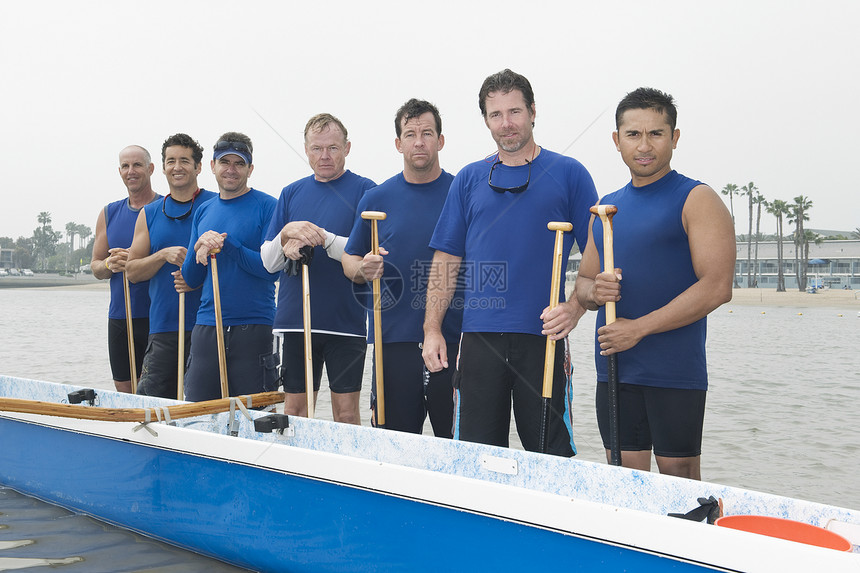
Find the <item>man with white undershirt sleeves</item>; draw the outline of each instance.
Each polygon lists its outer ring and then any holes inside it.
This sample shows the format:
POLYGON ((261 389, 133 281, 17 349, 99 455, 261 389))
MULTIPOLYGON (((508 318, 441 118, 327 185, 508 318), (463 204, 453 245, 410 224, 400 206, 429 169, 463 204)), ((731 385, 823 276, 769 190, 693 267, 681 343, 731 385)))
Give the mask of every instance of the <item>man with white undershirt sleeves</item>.
POLYGON ((375 182, 346 170, 345 162, 351 147, 346 129, 342 122, 329 113, 315 115, 307 122, 304 133, 304 146, 313 174, 294 182, 283 189, 261 249, 264 264, 271 273, 281 271, 277 311, 272 331, 283 334, 283 355, 281 375, 285 393, 285 414, 307 416, 302 303, 302 286, 299 249, 306 246, 313 247, 312 261, 309 266, 314 392, 318 393, 324 364, 328 375, 334 421, 360 424, 359 400, 366 352, 366 323, 364 309, 353 294, 351 282, 344 276, 340 261, 360 200, 366 190, 375 186, 375 182))

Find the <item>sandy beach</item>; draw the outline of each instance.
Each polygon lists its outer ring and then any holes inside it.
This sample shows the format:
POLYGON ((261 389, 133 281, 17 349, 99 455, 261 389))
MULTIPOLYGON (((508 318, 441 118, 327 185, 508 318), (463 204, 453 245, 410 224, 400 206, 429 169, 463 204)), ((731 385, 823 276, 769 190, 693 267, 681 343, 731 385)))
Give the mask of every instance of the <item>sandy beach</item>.
POLYGON ((855 307, 860 311, 860 290, 822 289, 813 294, 791 289, 786 292, 778 292, 774 289, 767 289, 757 288, 753 289, 743 288, 735 288, 733 292, 732 300, 724 306, 729 308, 733 305, 759 305, 793 307, 855 307))
MULTIPOLYGON (((732 300, 721 308, 730 308, 734 306, 760 306, 793 307, 801 308, 808 307, 835 307, 842 308, 846 307, 855 308, 860 312, 860 290, 823 289, 814 294, 792 290, 784 292, 776 292, 776 289, 758 288, 751 289, 745 288, 734 288, 732 292, 732 300)), ((574 282, 568 281, 565 286, 569 297, 573 287, 574 282)))

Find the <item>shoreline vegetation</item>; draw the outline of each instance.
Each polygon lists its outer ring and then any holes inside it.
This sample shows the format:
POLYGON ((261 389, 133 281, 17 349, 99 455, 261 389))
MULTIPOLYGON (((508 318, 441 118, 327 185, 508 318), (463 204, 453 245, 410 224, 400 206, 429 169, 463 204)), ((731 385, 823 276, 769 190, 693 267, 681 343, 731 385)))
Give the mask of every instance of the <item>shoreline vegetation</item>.
MULTIPOLYGON (((765 306, 788 307, 855 307, 860 311, 860 290, 821 289, 814 293, 800 292, 796 290, 778 293, 774 288, 733 288, 732 293, 732 300, 719 308, 730 308, 734 306, 765 306)), ((78 274, 77 278, 57 275, 37 275, 33 277, 18 277, 0 278, 0 289, 11 288, 85 289, 108 289, 108 281, 100 281, 87 274, 78 274)), ((569 294, 574 283, 567 282, 566 290, 569 294)))

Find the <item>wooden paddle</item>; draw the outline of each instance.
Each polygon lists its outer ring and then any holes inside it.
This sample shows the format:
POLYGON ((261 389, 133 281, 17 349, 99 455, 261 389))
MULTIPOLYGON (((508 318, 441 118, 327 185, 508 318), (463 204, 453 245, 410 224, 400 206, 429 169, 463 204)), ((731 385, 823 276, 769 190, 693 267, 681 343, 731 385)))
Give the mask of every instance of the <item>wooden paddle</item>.
MULTIPOLYGON (((374 351, 376 386, 376 407, 374 412, 376 419, 376 427, 385 428, 385 409, 382 352, 381 305, 381 288, 380 279, 372 280, 373 300, 374 334, 374 351)), ((387 213, 376 211, 365 211, 360 214, 363 219, 371 221, 372 254, 379 255, 378 221, 386 219, 387 213)))
MULTIPOLYGON (((547 440, 549 432, 553 378, 555 363, 555 351, 556 341, 551 339, 548 334, 546 342, 545 364, 543 377, 541 426, 539 436, 539 451, 544 454, 547 450, 547 440)), ((549 306, 551 310, 557 307, 560 294, 561 271, 563 262, 563 234, 572 230, 573 226, 568 222, 549 222, 547 228, 551 231, 555 231, 555 237, 551 284, 550 302, 549 306)))
POLYGON ((308 418, 314 418, 315 410, 312 347, 311 312, 310 301, 309 272, 310 255, 303 254, 301 261, 302 267, 303 319, 304 344, 305 360, 305 382, 307 398, 307 414, 308 418))
MULTIPOLYGON (((617 466, 621 466, 620 427, 620 406, 618 394, 618 387, 619 381, 617 359, 617 354, 612 354, 607 357, 608 382, 610 463, 617 466)), ((618 209, 612 205, 598 205, 590 208, 591 212, 599 217, 602 223, 603 229, 604 273, 615 273, 613 246, 613 235, 612 218, 618 209)), ((613 324, 616 320, 616 307, 614 301, 609 301, 604 304, 605 309, 606 325, 613 324)))
POLYGON ((221 392, 222 398, 229 398, 229 389, 227 375, 225 342, 223 326, 220 293, 216 255, 220 249, 210 251, 210 260, 212 269, 212 276, 213 296, 215 312, 216 326, 221 392))
MULTIPOLYGON (((0 411, 44 415, 92 420, 123 422, 145 422, 147 410, 150 414, 150 420, 155 421, 160 419, 156 410, 162 410, 161 420, 163 417, 163 409, 167 411, 171 419, 206 415, 230 410, 231 399, 218 399, 187 404, 174 405, 164 408, 107 408, 9 398, 0 398, 0 411)), ((284 399, 284 392, 268 392, 237 397, 245 406, 256 408, 281 403, 284 399)))
POLYGON ((126 317, 128 350, 130 366, 131 380, 131 393, 136 395, 137 385, 136 358, 135 354, 132 316, 130 294, 130 287, 127 273, 123 270, 123 279, 124 297, 126 317))
POLYGON ((184 397, 185 343, 185 292, 179 292, 179 313, 178 336, 178 360, 177 383, 177 399, 183 401, 184 397))

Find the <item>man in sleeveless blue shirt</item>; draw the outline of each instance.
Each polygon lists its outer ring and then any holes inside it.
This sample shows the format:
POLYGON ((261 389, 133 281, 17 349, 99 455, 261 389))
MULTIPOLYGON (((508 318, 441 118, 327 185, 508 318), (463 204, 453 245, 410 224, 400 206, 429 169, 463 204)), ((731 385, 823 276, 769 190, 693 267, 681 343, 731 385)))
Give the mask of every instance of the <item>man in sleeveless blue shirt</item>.
POLYGON ((346 170, 345 162, 351 147, 345 125, 334 116, 326 113, 314 116, 307 122, 304 133, 305 149, 313 174, 283 188, 261 249, 264 264, 270 272, 281 272, 279 297, 273 331, 283 334, 282 378, 286 395, 285 413, 307 417, 302 302, 302 282, 299 249, 304 246, 314 246, 315 253, 309 268, 312 344, 315 396, 319 389, 324 363, 329 382, 334 421, 360 424, 359 400, 366 350, 366 323, 364 309, 353 295, 351 282, 344 276, 340 260, 361 198, 366 190, 375 186, 375 182, 346 170))
POLYGON ((150 323, 149 338, 137 390, 137 394, 177 398, 179 332, 179 296, 177 291, 185 293, 184 364, 190 350, 190 336, 195 322, 201 294, 201 289, 190 290, 182 278, 179 268, 184 263, 194 214, 201 205, 217 195, 213 192, 200 189, 197 180, 202 167, 203 147, 187 134, 179 133, 166 139, 162 147, 163 170, 171 193, 161 200, 147 205, 138 217, 126 269, 131 282, 149 281, 150 309, 150 323))
POLYGON ((590 174, 578 161, 537 146, 533 133, 536 112, 532 87, 526 78, 507 69, 486 78, 479 93, 479 108, 498 149, 489 157, 466 166, 455 177, 429 246, 436 250, 428 286, 424 329, 423 358, 431 373, 448 366, 449 357, 441 326, 457 282, 458 271, 464 267, 464 310, 461 342, 455 377, 455 439, 508 446, 512 402, 518 434, 525 450, 539 451, 542 410, 542 384, 547 336, 566 342, 557 345, 553 365, 553 388, 546 452, 568 457, 575 453, 572 431, 572 389, 566 338, 585 311, 574 298, 564 302, 562 290, 558 305, 551 312, 547 303, 550 291, 555 234, 546 227, 550 221, 571 221, 574 230, 564 238, 565 259, 576 239, 578 246, 587 243, 589 208, 598 200, 590 174))
MULTIPOLYGON (((111 203, 99 212, 96 224, 91 263, 92 274, 99 279, 110 279, 111 298, 109 307, 108 344, 112 375, 117 391, 131 392, 131 370, 127 331, 123 276, 137 218, 143 207, 161 197, 152 190, 151 178, 154 168, 149 152, 141 146, 133 145, 123 149, 119 156, 119 173, 128 191, 128 197, 111 203)), ((145 352, 149 327, 149 306, 148 283, 144 282, 130 286, 130 294, 134 347, 137 373, 140 373, 145 352)))
MULTIPOLYGON (((411 99, 400 108, 395 116, 396 148, 403 156, 404 171, 364 194, 342 259, 344 274, 357 284, 366 284, 378 278, 387 295, 384 300, 382 318, 382 354, 385 401, 385 428, 421 434, 428 413, 435 436, 451 438, 453 429, 453 366, 431 374, 425 368, 419 343, 423 341, 423 324, 427 283, 433 254, 429 242, 454 177, 440 168, 438 155, 444 144, 440 115, 436 107, 427 101, 411 99), (383 211, 388 217, 378 223, 380 255, 371 254, 371 224, 359 216, 362 211, 383 211)), ((456 357, 462 317, 462 296, 458 296, 446 314, 442 329, 449 357, 456 357)), ((372 300, 368 299, 370 328, 368 342, 373 343, 373 325, 372 300)), ((374 378, 371 409, 376 410, 376 387, 374 378)))
POLYGON ((263 266, 259 249, 276 204, 274 197, 248 186, 248 180, 253 170, 252 157, 253 149, 251 139, 242 133, 227 132, 215 144, 211 167, 219 188, 218 196, 200 206, 194 215, 186 257, 181 270, 183 278, 190 289, 202 288, 201 300, 191 338, 191 346, 185 383, 186 397, 190 402, 221 398, 216 320, 210 259, 210 253, 217 252, 218 273, 229 392, 230 396, 277 390, 277 356, 273 349, 272 326, 275 310, 274 296, 277 274, 269 273, 263 266))
POLYGON ((706 315, 731 298, 736 246, 731 216, 718 194, 706 185, 675 172, 669 164, 681 133, 676 127, 677 113, 672 96, 651 88, 640 88, 626 95, 618 105, 613 140, 631 174, 630 184, 600 200, 619 209, 613 220, 615 272, 602 273, 603 231, 600 219, 592 217, 592 233, 584 252, 576 284, 576 295, 586 308, 599 311, 595 347, 598 382, 596 396, 598 422, 609 460, 609 427, 606 356, 618 353, 621 457, 623 466, 650 471, 652 447, 660 473, 700 480, 701 441, 708 379, 705 358, 706 315), (616 301, 617 322, 607 326, 603 308, 607 301, 616 301))

